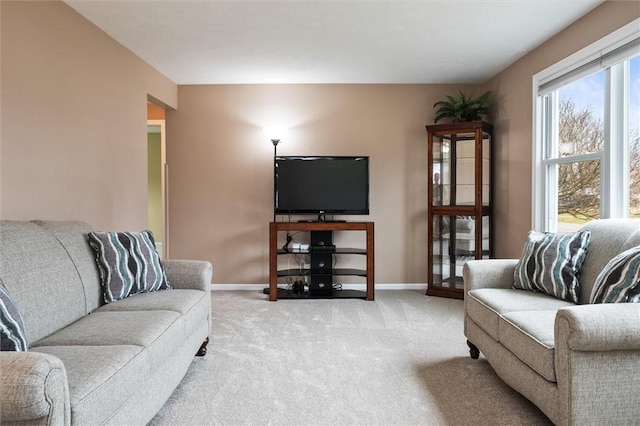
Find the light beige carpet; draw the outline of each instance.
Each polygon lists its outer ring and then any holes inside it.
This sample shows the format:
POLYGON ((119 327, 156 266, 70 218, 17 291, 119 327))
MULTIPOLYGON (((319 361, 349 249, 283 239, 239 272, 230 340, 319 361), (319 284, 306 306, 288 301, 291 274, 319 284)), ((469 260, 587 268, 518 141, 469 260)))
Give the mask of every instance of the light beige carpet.
POLYGON ((377 291, 375 302, 353 299, 267 301, 266 296, 258 292, 236 291, 217 291, 212 293, 212 338, 207 356, 195 359, 182 383, 150 424, 157 425, 484 425, 551 424, 534 405, 500 381, 483 357, 476 361, 469 357, 463 330, 463 301, 429 297, 418 291, 377 291))

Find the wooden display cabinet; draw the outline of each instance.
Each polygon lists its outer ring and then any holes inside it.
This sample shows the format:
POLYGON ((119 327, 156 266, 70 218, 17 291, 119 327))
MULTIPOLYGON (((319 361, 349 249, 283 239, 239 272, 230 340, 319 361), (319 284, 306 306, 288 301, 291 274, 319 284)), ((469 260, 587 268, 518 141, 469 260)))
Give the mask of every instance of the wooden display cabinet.
POLYGON ((492 214, 491 167, 492 125, 480 121, 430 125, 426 126, 428 137, 428 174, 431 184, 428 185, 428 282, 427 295, 449 297, 462 299, 464 295, 464 287, 462 279, 462 266, 467 260, 489 258, 492 252, 491 235, 492 214))

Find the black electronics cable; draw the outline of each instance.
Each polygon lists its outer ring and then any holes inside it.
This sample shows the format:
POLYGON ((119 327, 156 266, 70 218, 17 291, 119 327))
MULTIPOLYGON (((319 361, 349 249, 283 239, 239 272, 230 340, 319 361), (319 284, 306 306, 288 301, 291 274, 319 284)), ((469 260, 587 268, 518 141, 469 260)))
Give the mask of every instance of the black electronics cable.
POLYGON ((289 251, 288 247, 291 242, 293 238, 293 237, 288 231, 286 236, 286 240, 285 244, 282 247, 283 250, 288 253, 289 251))

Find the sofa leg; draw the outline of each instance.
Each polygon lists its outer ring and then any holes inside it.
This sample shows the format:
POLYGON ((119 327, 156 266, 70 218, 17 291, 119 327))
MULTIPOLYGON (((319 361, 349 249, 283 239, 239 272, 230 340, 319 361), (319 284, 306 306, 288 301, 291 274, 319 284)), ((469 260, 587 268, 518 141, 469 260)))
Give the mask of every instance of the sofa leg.
POLYGON ((469 346, 470 350, 470 355, 472 359, 478 359, 479 357, 480 352, 478 348, 472 343, 468 340, 467 341, 467 345, 469 346))
POLYGON ((197 351, 196 356, 202 356, 206 355, 207 351, 207 346, 209 342, 209 338, 208 336, 202 344, 199 350, 197 351))

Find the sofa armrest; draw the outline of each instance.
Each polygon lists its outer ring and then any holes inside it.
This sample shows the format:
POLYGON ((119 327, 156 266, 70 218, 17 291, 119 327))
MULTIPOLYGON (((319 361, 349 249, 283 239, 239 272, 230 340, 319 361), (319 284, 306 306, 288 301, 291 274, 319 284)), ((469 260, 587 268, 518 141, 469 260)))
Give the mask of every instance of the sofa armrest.
POLYGON ((0 352, 0 424, 7 422, 17 422, 34 423, 38 419, 46 419, 46 421, 37 421, 44 424, 66 425, 70 424, 70 402, 66 370, 61 360, 52 355, 35 352, 0 352))
POLYGON ((561 418, 558 424, 608 424, 613 418, 617 424, 630 424, 637 423, 640 412, 640 393, 633 391, 638 388, 637 373, 640 369, 640 305, 631 303, 614 303, 610 304, 584 305, 559 309, 556 315, 555 326, 555 364, 558 387, 561 418))
POLYGON ((471 260, 466 262, 463 267, 463 276, 465 295, 470 290, 482 288, 512 288, 514 281, 514 274, 516 265, 518 261, 517 259, 484 259, 480 260, 471 260))
POLYGON ((181 289, 197 289, 205 291, 210 291, 210 287, 212 282, 212 267, 211 263, 206 261, 186 260, 179 260, 170 259, 162 261, 168 280, 174 288, 181 289))

